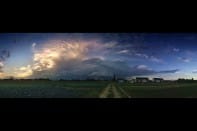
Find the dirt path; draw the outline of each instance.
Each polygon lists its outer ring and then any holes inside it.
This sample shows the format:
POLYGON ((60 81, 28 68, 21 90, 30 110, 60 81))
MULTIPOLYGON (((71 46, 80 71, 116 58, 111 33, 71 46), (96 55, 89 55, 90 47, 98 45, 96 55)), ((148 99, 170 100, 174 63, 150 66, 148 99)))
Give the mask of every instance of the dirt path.
POLYGON ((114 98, 121 98, 121 96, 120 92, 118 92, 117 88, 113 85, 112 84, 112 89, 114 98))
POLYGON ((108 84, 106 88, 103 90, 99 96, 99 98, 131 98, 122 88, 118 87, 116 87, 114 83, 109 83, 111 84, 108 84))
POLYGON ((110 83, 102 92, 99 97, 100 98, 107 98, 110 93, 111 85, 110 83))
POLYGON ((131 98, 130 94, 129 96, 127 92, 126 94, 126 91, 119 87, 118 87, 121 92, 128 98, 131 98))

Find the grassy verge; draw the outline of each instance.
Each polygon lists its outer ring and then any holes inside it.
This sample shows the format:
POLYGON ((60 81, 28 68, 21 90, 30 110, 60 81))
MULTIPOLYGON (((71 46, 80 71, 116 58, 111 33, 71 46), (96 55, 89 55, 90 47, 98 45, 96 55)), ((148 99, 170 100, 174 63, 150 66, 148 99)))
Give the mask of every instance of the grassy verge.
POLYGON ((121 83, 117 85, 122 88, 129 94, 133 97, 136 98, 197 98, 197 83, 146 83, 142 84, 142 83, 137 84, 127 83, 121 83))

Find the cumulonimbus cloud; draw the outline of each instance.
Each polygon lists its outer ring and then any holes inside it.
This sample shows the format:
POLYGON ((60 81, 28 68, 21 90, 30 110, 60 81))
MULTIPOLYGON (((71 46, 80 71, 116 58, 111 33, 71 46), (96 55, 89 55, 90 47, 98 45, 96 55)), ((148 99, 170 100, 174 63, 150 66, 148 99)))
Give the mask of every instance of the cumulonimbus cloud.
MULTIPOLYGON (((32 65, 24 66, 20 68, 15 70, 19 75, 16 76, 25 76, 23 77, 31 76, 35 76, 35 74, 45 74, 42 72, 50 72, 50 70, 59 70, 61 67, 61 70, 65 70, 71 67, 70 66, 70 65, 75 66, 72 64, 76 62, 81 62, 84 60, 90 59, 92 55, 88 56, 87 52, 88 53, 92 51, 94 52, 96 51, 98 52, 106 49, 114 47, 116 44, 115 42, 110 42, 103 44, 101 44, 96 41, 72 41, 56 40, 52 40, 47 42, 44 46, 38 49, 34 47, 36 47, 36 43, 32 43, 33 55, 33 63, 32 65), (25 70, 20 70, 22 68, 25 70)), ((99 58, 103 58, 104 59, 101 55, 99 58)), ((58 73, 62 74, 61 72, 58 73)))
MULTIPOLYGON (((153 70, 145 65, 138 65, 131 67, 124 61, 116 61, 109 59, 100 59, 103 57, 99 57, 91 56, 91 52, 100 52, 116 46, 115 42, 107 43, 103 44, 95 42, 73 41, 54 40, 48 42, 42 47, 38 49, 36 48, 36 44, 32 44, 33 52, 33 60, 32 58, 33 64, 25 66, 16 69, 16 73, 18 73, 17 77, 36 78, 40 78, 63 79, 76 79, 99 78, 111 78, 115 74, 120 77, 125 77, 139 75, 150 75, 160 73, 173 73, 173 71, 165 71, 161 72, 153 70)), ((146 54, 138 54, 138 56, 146 57, 146 54)), ((123 51, 121 53, 125 53, 128 51, 123 51)), ((147 58, 153 58, 148 56, 147 56, 147 58)))

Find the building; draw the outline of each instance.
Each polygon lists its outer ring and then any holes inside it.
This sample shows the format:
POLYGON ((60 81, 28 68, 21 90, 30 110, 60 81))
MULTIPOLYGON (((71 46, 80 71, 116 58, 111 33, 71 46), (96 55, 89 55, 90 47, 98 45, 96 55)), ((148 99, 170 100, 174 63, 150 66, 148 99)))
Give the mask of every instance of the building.
POLYGON ((153 78, 153 82, 159 83, 163 81, 163 78, 153 78))
POLYGON ((124 83, 126 81, 123 79, 118 79, 118 81, 117 79, 118 83, 124 83))
POLYGON ((180 78, 176 81, 181 82, 190 82, 188 83, 192 82, 196 82, 195 81, 192 77, 192 79, 188 79, 180 78))
POLYGON ((131 83, 135 83, 136 81, 136 79, 127 80, 131 83))
POLYGON ((136 81, 134 82, 140 83, 144 83, 149 82, 149 79, 146 77, 136 77, 136 81))

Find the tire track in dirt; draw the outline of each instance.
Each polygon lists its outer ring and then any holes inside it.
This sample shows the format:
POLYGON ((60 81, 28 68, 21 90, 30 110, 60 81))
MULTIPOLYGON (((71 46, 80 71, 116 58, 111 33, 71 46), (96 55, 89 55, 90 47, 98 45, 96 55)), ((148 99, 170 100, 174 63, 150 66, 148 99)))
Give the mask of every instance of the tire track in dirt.
POLYGON ((126 98, 131 98, 130 94, 129 96, 127 92, 126 94, 126 91, 119 87, 118 87, 121 92, 126 96, 128 97, 126 98))
POLYGON ((109 96, 111 88, 111 84, 109 84, 102 92, 99 96, 99 98, 107 98, 109 96))
POLYGON ((117 86, 116 87, 114 83, 111 83, 107 85, 107 87, 103 90, 99 96, 99 98, 131 98, 131 96, 126 93, 123 89, 117 86))
POLYGON ((119 93, 117 89, 113 84, 112 86, 113 98, 122 98, 121 93, 120 95, 120 91, 119 93))

